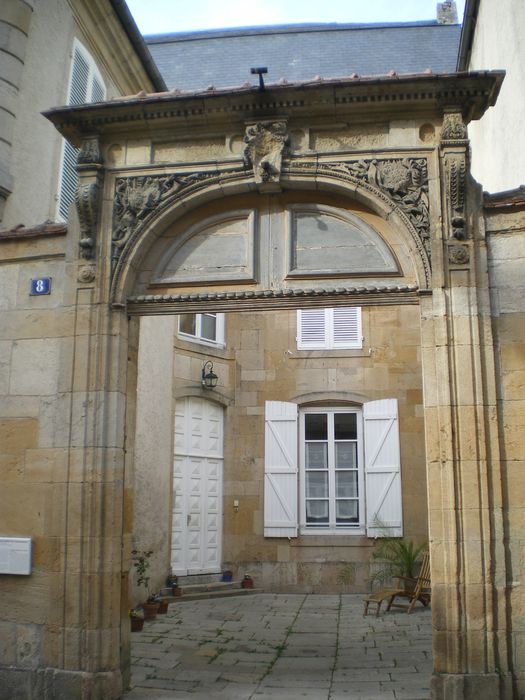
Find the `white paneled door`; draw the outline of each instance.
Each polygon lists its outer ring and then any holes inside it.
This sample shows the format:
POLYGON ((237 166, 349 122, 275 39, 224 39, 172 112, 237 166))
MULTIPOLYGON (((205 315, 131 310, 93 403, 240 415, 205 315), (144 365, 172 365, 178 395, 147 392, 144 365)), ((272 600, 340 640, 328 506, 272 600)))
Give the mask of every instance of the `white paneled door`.
POLYGON ((222 526, 223 431, 223 410, 218 404, 199 398, 189 397, 176 401, 175 424, 171 561, 172 570, 176 575, 220 572, 221 558, 222 526))

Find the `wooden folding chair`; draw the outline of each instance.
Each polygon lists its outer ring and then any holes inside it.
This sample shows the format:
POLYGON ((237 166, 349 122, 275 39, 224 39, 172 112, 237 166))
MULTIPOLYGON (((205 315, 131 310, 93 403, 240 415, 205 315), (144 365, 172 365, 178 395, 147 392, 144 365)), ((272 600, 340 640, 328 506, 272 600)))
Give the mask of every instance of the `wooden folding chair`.
POLYGON ((431 598, 430 585, 430 563, 429 554, 427 553, 422 555, 420 574, 415 578, 400 576, 394 576, 396 579, 412 583, 412 586, 404 588, 394 588, 376 592, 369 595, 364 601, 365 606, 364 615, 367 615, 370 603, 377 604, 376 615, 378 617, 383 601, 388 600, 387 611, 394 607, 406 609, 407 613, 411 613, 417 601, 420 601, 426 607, 429 603, 431 598), (393 602, 399 597, 408 598, 408 604, 397 603, 393 602))

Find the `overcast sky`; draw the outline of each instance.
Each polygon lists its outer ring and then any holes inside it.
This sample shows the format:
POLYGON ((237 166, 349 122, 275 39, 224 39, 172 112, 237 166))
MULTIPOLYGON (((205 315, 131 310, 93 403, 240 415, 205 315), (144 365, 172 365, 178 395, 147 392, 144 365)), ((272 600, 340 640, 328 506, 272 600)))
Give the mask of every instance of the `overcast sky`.
MULTIPOLYGON (((253 26, 271 24, 314 22, 359 23, 431 20, 436 18, 436 0, 321 0, 253 0, 243 3, 239 0, 192 0, 185 2, 178 0, 126 0, 142 34, 149 34, 244 26, 253 26)), ((465 0, 457 0, 458 17, 461 22, 465 0)))

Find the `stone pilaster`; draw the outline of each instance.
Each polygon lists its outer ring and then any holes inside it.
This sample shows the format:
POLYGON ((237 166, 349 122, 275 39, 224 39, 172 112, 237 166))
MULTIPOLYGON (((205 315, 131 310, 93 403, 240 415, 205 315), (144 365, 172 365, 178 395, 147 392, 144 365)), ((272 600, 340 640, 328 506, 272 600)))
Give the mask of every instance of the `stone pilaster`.
POLYGON ((496 389, 485 242, 483 234, 467 196, 475 197, 475 190, 467 185, 468 143, 460 115, 445 115, 440 154, 442 173, 443 267, 440 283, 435 285, 432 298, 425 299, 422 306, 423 364, 429 500, 429 531, 431 543, 434 641, 434 673, 432 681, 432 699, 437 700, 455 698, 512 698, 512 687, 507 660, 505 602, 505 556, 502 527, 500 462, 496 405, 496 389))

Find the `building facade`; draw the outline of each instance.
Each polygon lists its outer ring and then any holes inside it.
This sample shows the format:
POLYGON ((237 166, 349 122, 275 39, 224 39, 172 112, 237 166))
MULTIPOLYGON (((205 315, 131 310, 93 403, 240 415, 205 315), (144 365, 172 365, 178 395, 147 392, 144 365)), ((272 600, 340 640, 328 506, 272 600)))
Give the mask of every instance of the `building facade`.
MULTIPOLYGON (((429 543, 432 563, 433 698, 512 698, 524 695, 522 569, 523 307, 519 271, 523 239, 523 201, 505 195, 483 201, 479 187, 469 176, 468 127, 494 105, 503 79, 502 72, 359 76, 186 93, 163 91, 137 46, 136 96, 80 105, 68 98, 75 39, 98 56, 93 39, 71 30, 72 55, 62 95, 67 106, 46 111, 47 120, 78 149, 76 209, 66 225, 12 228, 16 201, 27 201, 28 188, 7 195, 2 246, 3 305, 1 382, 2 476, 0 519, 5 539, 32 538, 30 575, 1 574, 3 618, 2 696, 119 698, 129 673, 129 605, 137 599, 130 576, 132 549, 152 550, 152 585, 158 588, 169 570, 192 572, 230 568, 249 573, 278 590, 365 590, 374 540, 385 532, 429 543), (201 381, 212 368, 218 385, 209 389, 201 381), (334 586, 344 564, 351 575, 334 586)), ((50 201, 59 190, 60 137, 51 137, 55 187, 46 184, 50 201)), ((118 3, 105 4, 115 33, 130 42, 118 3)), ((101 60, 84 81, 92 96, 96 80, 112 85, 101 60)), ((50 216, 51 203, 35 210, 33 225, 50 216)))

